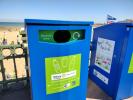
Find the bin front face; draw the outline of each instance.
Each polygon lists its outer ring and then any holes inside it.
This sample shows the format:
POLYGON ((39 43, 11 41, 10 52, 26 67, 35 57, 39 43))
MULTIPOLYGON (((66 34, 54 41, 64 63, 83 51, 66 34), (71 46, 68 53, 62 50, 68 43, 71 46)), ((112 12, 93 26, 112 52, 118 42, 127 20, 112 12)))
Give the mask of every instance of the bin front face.
POLYGON ((33 100, 85 100, 86 96, 87 85, 88 75, 88 64, 89 46, 91 34, 91 26, 54 26, 38 25, 34 25, 30 24, 32 25, 27 25, 28 41, 30 60, 31 76, 32 92, 33 100), (59 42, 58 39, 62 39, 61 38, 53 34, 58 34, 65 38, 59 42), (66 36, 61 34, 68 34, 68 30, 70 34, 66 36), (64 39, 69 37, 69 39, 64 40, 64 39), (82 35, 84 35, 80 38, 78 38, 82 35), (73 38, 70 37, 72 34, 73 38), (77 36, 77 33, 81 33, 79 34, 77 36))
MULTIPOLYGON (((92 54, 91 59, 90 71, 90 75, 91 79, 99 85, 106 93, 114 98, 116 97, 118 86, 120 78, 120 75, 122 70, 122 66, 120 66, 120 60, 123 47, 123 45, 128 36, 128 32, 126 30, 126 25, 118 23, 114 24, 107 25, 94 29, 93 46, 92 54)), ((126 45, 125 46, 126 48, 126 45)))

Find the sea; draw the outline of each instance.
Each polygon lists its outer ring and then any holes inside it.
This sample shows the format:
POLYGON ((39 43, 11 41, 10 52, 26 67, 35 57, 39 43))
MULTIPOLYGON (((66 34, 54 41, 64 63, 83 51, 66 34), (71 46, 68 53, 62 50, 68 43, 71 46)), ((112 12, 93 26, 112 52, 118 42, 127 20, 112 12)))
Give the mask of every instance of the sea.
POLYGON ((17 26, 24 27, 24 23, 22 22, 0 22, 0 26, 15 26, 13 27, 17 26))

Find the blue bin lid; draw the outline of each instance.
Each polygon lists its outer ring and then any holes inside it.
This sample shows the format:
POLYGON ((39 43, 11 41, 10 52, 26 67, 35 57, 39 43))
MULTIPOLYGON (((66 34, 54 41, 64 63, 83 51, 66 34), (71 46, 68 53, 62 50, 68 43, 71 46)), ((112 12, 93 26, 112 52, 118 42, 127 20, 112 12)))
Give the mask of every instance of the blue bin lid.
POLYGON ((33 19, 25 19, 25 24, 28 25, 83 25, 81 26, 86 25, 84 26, 88 25, 86 26, 91 25, 95 24, 94 23, 93 21, 66 21, 52 20, 47 20, 33 19))
POLYGON ((127 27, 133 27, 133 23, 127 23, 127 27))

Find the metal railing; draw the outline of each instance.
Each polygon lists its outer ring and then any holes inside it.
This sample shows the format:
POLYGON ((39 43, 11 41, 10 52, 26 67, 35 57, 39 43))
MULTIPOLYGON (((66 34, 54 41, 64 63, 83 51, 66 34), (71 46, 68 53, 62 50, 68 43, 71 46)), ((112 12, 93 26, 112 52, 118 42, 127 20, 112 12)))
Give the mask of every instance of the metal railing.
POLYGON ((0 45, 0 65, 1 69, 0 72, 2 75, 3 80, 1 82, 0 80, 0 85, 2 85, 2 90, 4 90, 8 88, 8 84, 13 83, 18 83, 20 81, 26 80, 28 85, 29 83, 29 76, 28 61, 28 55, 27 48, 26 48, 23 46, 19 44, 17 45, 0 45), (6 59, 12 59, 13 61, 15 79, 7 79, 6 76, 5 69, 4 60, 6 59), (25 62, 25 66, 23 67, 25 67, 26 75, 25 77, 18 78, 18 72, 17 67, 18 67, 16 63, 16 57, 17 59, 20 58, 24 58, 25 62), (6 56, 3 55, 3 51, 6 49, 10 51, 10 55, 6 56), (18 54, 14 51, 19 48, 21 48, 23 52, 22 54, 18 54))

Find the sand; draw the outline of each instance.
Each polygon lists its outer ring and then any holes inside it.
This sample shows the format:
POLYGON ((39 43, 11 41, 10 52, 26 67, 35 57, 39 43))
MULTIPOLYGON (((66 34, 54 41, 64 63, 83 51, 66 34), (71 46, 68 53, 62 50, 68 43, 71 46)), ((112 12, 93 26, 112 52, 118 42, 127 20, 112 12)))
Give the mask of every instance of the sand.
MULTIPOLYGON (((21 31, 21 27, 2 27, 1 25, 0 30, 0 43, 3 37, 6 37, 8 45, 9 43, 10 45, 13 40, 15 45, 16 43, 17 45, 17 34, 18 36, 20 29, 21 31)), ((4 60, 4 64, 6 77, 8 77, 7 80, 12 79, 16 78, 15 77, 15 75, 13 61, 12 59, 7 59, 9 60, 4 60)), ((25 66, 25 62, 24 58, 18 58, 16 59, 17 69, 18 73, 17 73, 19 78, 26 76, 25 66)), ((10 54, 10 51, 8 50, 4 50, 3 53, 4 56, 6 56, 10 54)), ((22 49, 18 49, 16 50, 17 54, 21 54, 22 53, 22 49)), ((2 81, 2 76, 0 71, 0 81, 2 81)), ((20 41, 21 37, 21 35, 19 38, 20 41)), ((1 70, 1 65, 0 68, 1 70)))

